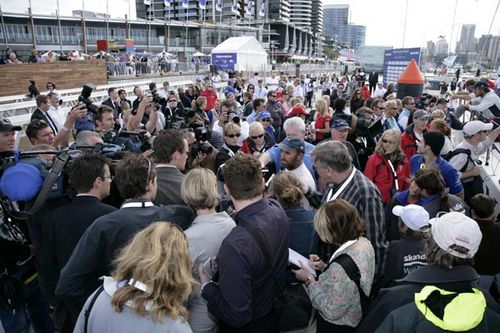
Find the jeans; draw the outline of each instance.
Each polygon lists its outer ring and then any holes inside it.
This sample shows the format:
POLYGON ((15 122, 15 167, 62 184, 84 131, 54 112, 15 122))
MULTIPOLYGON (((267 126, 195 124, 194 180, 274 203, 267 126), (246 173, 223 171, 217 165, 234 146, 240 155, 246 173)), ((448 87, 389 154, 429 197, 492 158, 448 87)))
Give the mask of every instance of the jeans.
POLYGON ((43 296, 39 287, 38 281, 36 278, 27 284, 23 284, 23 292, 25 300, 25 303, 20 306, 20 308, 14 311, 0 310, 0 320, 5 331, 9 333, 30 333, 30 323, 36 333, 51 333, 55 332, 55 327, 53 322, 49 315, 48 311, 49 307, 43 296))

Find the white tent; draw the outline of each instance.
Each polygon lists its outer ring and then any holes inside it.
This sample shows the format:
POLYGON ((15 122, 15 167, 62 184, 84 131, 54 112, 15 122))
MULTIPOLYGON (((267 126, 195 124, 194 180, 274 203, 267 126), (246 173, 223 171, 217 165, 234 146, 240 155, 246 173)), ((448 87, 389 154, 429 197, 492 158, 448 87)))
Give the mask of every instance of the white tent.
POLYGON ((232 69, 240 71, 266 71, 268 55, 266 51, 258 40, 253 37, 247 36, 242 37, 232 37, 227 39, 212 50, 211 55, 212 63, 222 70, 232 69))

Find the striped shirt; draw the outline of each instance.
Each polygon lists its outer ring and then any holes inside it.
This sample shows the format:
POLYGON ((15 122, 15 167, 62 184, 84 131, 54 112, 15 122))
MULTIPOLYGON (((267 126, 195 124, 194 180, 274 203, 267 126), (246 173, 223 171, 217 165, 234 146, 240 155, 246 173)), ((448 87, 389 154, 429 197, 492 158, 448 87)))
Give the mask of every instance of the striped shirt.
MULTIPOLYGON (((367 224, 366 236, 371 242, 375 252, 376 271, 376 275, 381 275, 383 272, 384 263, 388 246, 388 243, 385 237, 385 223, 384 208, 379 191, 373 183, 360 171, 356 169, 353 179, 343 190, 338 197, 347 201, 357 208, 358 214, 367 224)), ((335 191, 340 188, 342 184, 337 185, 328 185, 324 193, 323 202, 330 198, 335 191)))

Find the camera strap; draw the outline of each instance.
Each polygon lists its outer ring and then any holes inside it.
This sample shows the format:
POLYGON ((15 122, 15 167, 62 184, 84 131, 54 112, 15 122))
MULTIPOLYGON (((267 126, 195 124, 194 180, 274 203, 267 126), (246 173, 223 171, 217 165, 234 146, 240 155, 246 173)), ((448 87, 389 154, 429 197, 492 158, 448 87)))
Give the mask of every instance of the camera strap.
POLYGON ((58 154, 50 171, 44 182, 42 187, 31 209, 27 212, 28 218, 34 215, 43 205, 46 201, 47 197, 60 173, 61 173, 69 158, 69 154, 67 152, 63 152, 58 154))

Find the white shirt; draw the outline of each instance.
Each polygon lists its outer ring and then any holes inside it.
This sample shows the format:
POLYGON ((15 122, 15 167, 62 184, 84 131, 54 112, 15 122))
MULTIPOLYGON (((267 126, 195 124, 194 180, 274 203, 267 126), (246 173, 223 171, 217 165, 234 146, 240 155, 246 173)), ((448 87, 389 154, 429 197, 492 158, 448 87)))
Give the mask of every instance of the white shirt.
POLYGON ((255 89, 254 98, 260 98, 267 99, 267 93, 268 93, 267 89, 263 87, 261 88, 258 86, 256 86, 255 89))
POLYGON ((473 111, 477 111, 481 112, 484 116, 488 117, 492 117, 495 116, 490 109, 495 107, 495 105, 498 110, 500 110, 500 98, 495 92, 491 90, 491 91, 486 94, 485 94, 483 98, 481 98, 480 103, 477 105, 469 105, 469 110, 473 111))
MULTIPOLYGON (((470 158, 474 161, 478 160, 480 156, 486 152, 488 148, 492 147, 493 141, 488 138, 482 142, 477 145, 479 146, 474 146, 465 140, 458 144, 455 149, 468 149, 471 151, 470 158)), ((449 163, 457 170, 460 178, 462 175, 460 171, 466 164, 468 160, 467 154, 457 154, 450 159, 449 163)), ((471 163, 469 163, 465 172, 470 170, 475 166, 471 163)))
POLYGON ((316 191, 316 185, 313 177, 310 172, 305 165, 303 161, 302 164, 298 167, 296 169, 292 170, 285 169, 285 170, 290 172, 296 176, 306 185, 313 191, 316 191))
MULTIPOLYGON (((61 109, 50 106, 48 111, 47 112, 50 117, 54 123, 54 124, 59 131, 63 126, 66 120, 66 116, 65 112, 61 109)), ((55 132, 54 135, 56 134, 55 132)))
POLYGON ((296 85, 298 86, 294 87, 294 97, 304 97, 304 91, 301 85, 296 85))
POLYGON ((373 97, 382 98, 386 92, 388 90, 383 87, 381 88, 376 88, 373 94, 373 97))
POLYGON ((266 83, 270 91, 275 91, 277 89, 279 82, 278 78, 277 77, 271 78, 273 77, 269 77, 267 78, 266 79, 266 83))

